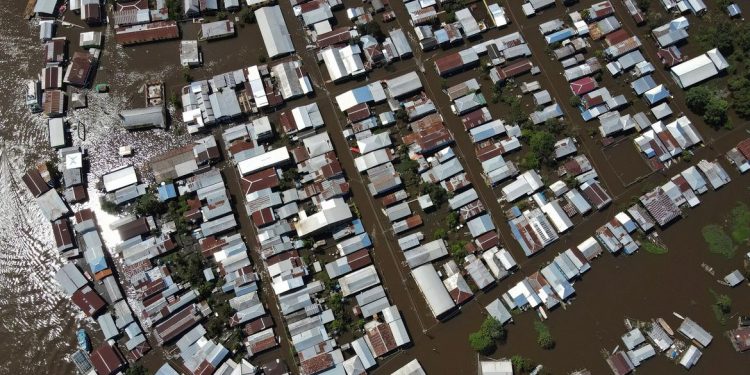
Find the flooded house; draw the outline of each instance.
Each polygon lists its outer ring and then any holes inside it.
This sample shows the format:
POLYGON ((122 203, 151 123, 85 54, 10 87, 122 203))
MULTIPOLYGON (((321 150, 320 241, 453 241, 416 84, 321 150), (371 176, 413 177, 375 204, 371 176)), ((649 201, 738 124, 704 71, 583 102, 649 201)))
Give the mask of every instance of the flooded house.
POLYGON ((711 78, 719 74, 719 72, 725 70, 729 65, 721 53, 716 49, 712 49, 705 53, 671 67, 670 72, 673 79, 678 86, 684 89, 711 78))
POLYGON ((255 14, 269 59, 273 58, 291 53, 295 50, 289 33, 279 6, 279 5, 263 7, 255 10, 255 14))
POLYGON ((440 279, 433 265, 431 264, 426 264, 412 270, 411 273, 415 281, 426 301, 433 315, 437 319, 444 315, 453 309, 455 305, 453 300, 440 279))
POLYGON ((146 24, 136 25, 115 29, 115 39, 117 43, 126 46, 153 42, 158 41, 176 39, 180 37, 179 29, 175 21, 159 21, 146 24))

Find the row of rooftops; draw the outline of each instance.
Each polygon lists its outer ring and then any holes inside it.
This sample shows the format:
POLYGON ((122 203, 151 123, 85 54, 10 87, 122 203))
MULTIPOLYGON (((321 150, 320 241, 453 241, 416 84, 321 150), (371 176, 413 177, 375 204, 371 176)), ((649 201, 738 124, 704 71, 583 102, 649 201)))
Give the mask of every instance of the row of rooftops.
MULTIPOLYGON (((354 217, 345 199, 349 189, 328 132, 314 133, 324 125, 316 103, 285 111, 281 116, 281 126, 285 133, 294 135, 297 146, 265 150, 252 137, 255 124, 228 129, 222 136, 230 150, 243 143, 256 152, 249 158, 243 158, 239 151, 231 153, 239 171, 248 214, 258 231, 259 251, 269 276, 300 364, 300 372, 312 374, 332 368, 356 367, 365 369, 376 365, 375 358, 385 355, 398 347, 409 343, 410 339, 396 307, 390 305, 368 251, 372 244, 360 221, 354 217), (349 344, 356 349, 356 356, 346 359, 325 325, 335 319, 333 312, 319 303, 316 295, 323 291, 323 285, 317 281, 309 281, 308 268, 300 252, 308 251, 301 239, 314 235, 318 238, 328 232, 332 234, 340 257, 322 267, 315 265, 319 272, 327 272, 331 279, 336 279, 342 295, 357 299, 359 312, 364 318, 377 317, 365 324, 366 336, 349 344), (280 167, 296 165, 296 174, 282 173, 280 167)), ((251 333, 244 341, 250 356, 277 344, 271 327, 251 333)), ((390 143, 387 137, 380 136, 369 140, 362 138, 361 149, 379 151, 390 143)), ((257 319, 258 309, 253 308, 239 318, 257 319)))

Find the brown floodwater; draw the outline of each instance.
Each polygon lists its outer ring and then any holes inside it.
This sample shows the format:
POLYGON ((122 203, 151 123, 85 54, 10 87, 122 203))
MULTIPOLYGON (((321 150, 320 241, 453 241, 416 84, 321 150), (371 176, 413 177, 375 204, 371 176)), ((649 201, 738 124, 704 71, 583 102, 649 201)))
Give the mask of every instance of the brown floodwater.
MULTIPOLYGON (((482 41, 519 30, 533 49, 532 60, 542 68, 542 75, 521 77, 518 81, 538 80, 564 107, 567 122, 581 141, 580 151, 590 156, 605 187, 617 200, 605 211, 573 219, 577 227, 539 254, 526 260, 503 219, 503 206, 496 202, 497 191, 482 183, 480 163, 474 157, 472 144, 457 118, 448 111, 449 103, 432 65, 434 59, 469 45, 424 53, 413 46, 415 57, 369 73, 369 77, 334 85, 316 63, 313 53, 305 50, 304 30, 293 17, 289 2, 280 2, 297 50, 315 84, 316 95, 286 104, 291 107, 314 101, 318 103, 342 164, 351 180, 353 199, 375 244, 372 254, 392 303, 399 305, 414 345, 386 357, 374 373, 387 374, 416 357, 429 374, 475 373, 476 357, 468 346, 467 335, 478 328, 485 315, 483 306, 498 297, 517 281, 541 267, 563 250, 576 245, 615 214, 619 205, 642 193, 642 188, 663 182, 687 166, 684 162, 633 185, 629 183, 650 171, 627 139, 617 146, 603 150, 598 137, 588 138, 588 127, 598 126, 597 122, 584 123, 567 102, 569 95, 560 64, 545 55, 545 45, 536 25, 564 14, 565 8, 559 5, 527 20, 516 2, 500 1, 513 17, 510 27, 483 33, 482 41), (522 269, 487 292, 479 294, 444 323, 434 320, 409 273, 386 218, 381 214, 379 203, 370 198, 363 178, 357 174, 348 145, 341 132, 345 120, 332 103, 334 95, 372 80, 390 78, 419 68, 426 93, 437 103, 455 137, 460 159, 494 219, 504 245, 519 262, 522 269)), ((663 317, 674 327, 678 323, 672 311, 692 318, 712 333, 715 339, 691 374, 747 374, 747 356, 735 353, 710 309, 712 299, 709 288, 729 295, 734 300, 733 313, 750 313, 746 284, 731 290, 719 284, 699 266, 704 262, 714 267, 717 277, 742 266, 741 256, 750 249, 745 245, 731 261, 709 253, 701 237, 700 228, 708 222, 721 222, 735 201, 750 202, 749 177, 741 176, 722 159, 734 181, 720 190, 706 193, 699 208, 685 210, 685 217, 659 234, 670 253, 659 256, 640 251, 632 256, 601 256, 575 285, 577 293, 572 305, 550 312, 548 324, 558 346, 549 352, 539 348, 532 325, 537 316, 531 312, 520 313, 508 327, 508 340, 491 356, 497 358, 520 354, 542 364, 549 373, 560 374, 586 367, 596 375, 610 372, 600 352, 614 349, 625 330, 623 318, 643 319, 663 317)), ((56 290, 50 275, 61 262, 52 245, 50 229, 19 179, 25 169, 52 154, 47 145, 43 118, 27 114, 18 95, 0 102, 0 203, 9 208, 0 214, 0 320, 0 374, 71 373, 74 368, 64 359, 75 347, 74 331, 81 320, 76 310, 56 290)), ((180 63, 177 40, 126 48, 115 46, 111 29, 95 82, 108 82, 113 90, 108 96, 89 95, 90 109, 74 112, 74 117, 86 125, 87 138, 75 142, 89 148, 94 177, 123 162, 116 157, 117 147, 132 143, 136 149, 135 165, 143 166, 148 157, 187 141, 177 121, 171 130, 128 133, 118 128, 114 117, 119 109, 142 105, 141 84, 150 79, 163 79, 169 93, 177 93, 186 82, 180 63)), ((14 0, 0 10, 0 67, 0 82, 9 92, 39 73, 42 55, 37 26, 20 18, 26 1, 14 0)), ((188 72, 193 79, 202 79, 223 72, 256 64, 264 53, 257 25, 238 26, 238 37, 201 44, 206 66, 188 72)), ((684 108, 682 90, 676 87, 661 67, 654 79, 668 85, 674 96, 670 103, 676 113, 686 112, 709 144, 697 150, 693 161, 717 158, 747 135, 748 125, 733 118, 734 130, 712 131, 684 108)), ((640 374, 681 374, 682 368, 659 355, 639 367, 640 374)), ((648 108, 625 85, 605 73, 603 82, 614 94, 625 94, 634 104, 622 113, 634 113, 648 108)), ((448 86, 478 76, 486 98, 491 98, 491 83, 478 68, 447 78, 448 86)), ((292 361, 288 340, 283 338, 281 347, 252 359, 254 364, 278 358, 292 361)), ((614 1, 619 19, 628 30, 643 36, 646 27, 636 28, 619 1, 614 1)), ((392 2, 399 19, 382 27, 387 29, 401 26, 412 35, 402 3, 392 2)), ((57 34, 69 36, 71 54, 77 47, 79 28, 60 27, 57 34)), ((252 243, 255 237, 241 205, 237 207, 244 236, 252 243)), ((272 293, 265 287, 263 296, 277 324, 281 323, 272 293)), ((428 237, 439 223, 440 215, 425 215, 426 225, 421 229, 428 237)), ((146 365, 154 371, 164 361, 159 351, 146 358, 146 365)), ((235 172, 227 167, 225 175, 238 203, 235 172)), ((501 104, 490 104, 493 117, 503 118, 509 109, 501 104)), ((645 57, 656 63, 654 43, 644 40, 645 57)), ((193 38, 198 25, 182 24, 183 38, 193 38)), ((341 11, 335 12, 340 25, 352 24, 341 11)), ((475 11, 476 17, 488 19, 480 2, 475 11)), ((347 6, 360 6, 360 1, 345 0, 347 6)), ((594 2, 585 1, 570 9, 579 9, 594 2)), ((694 56, 696 46, 686 48, 694 56)), ((68 14, 66 20, 80 24, 68 14)), ((592 41, 591 55, 598 43, 592 41)))

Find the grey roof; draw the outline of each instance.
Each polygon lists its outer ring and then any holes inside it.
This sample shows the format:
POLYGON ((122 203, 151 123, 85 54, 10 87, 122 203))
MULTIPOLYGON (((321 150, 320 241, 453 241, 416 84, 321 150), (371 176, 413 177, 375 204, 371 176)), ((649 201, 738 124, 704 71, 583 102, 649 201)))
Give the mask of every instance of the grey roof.
POLYGON ((341 288, 342 294, 345 297, 381 283, 374 265, 369 266, 348 274, 339 279, 339 284, 341 288))
POLYGON ((72 263, 67 263, 57 271, 54 277, 66 295, 71 296, 80 288, 87 284, 87 281, 77 267, 72 263))
POLYGON ((279 5, 268 7, 263 7, 255 11, 256 20, 260 29, 267 53, 270 58, 289 53, 294 52, 294 47, 279 5))
POLYGON ((386 208, 385 212, 391 222, 399 220, 411 215, 412 212, 407 202, 402 202, 402 203, 386 208))
POLYGON ((440 316, 453 308, 455 304, 446 289, 439 277, 432 264, 426 264, 410 271, 415 281, 424 297, 427 302, 428 306, 435 317, 440 316))
POLYGON ((223 120, 232 118, 238 116, 242 113, 237 96, 233 90, 221 90, 223 91, 213 93, 209 95, 209 100, 213 109, 215 118, 218 120, 223 120))
POLYGON ((208 236, 224 232, 232 229, 236 227, 237 225, 234 215, 228 215, 218 219, 212 220, 201 224, 201 231, 204 236, 208 236))
POLYGON ((62 199, 57 191, 53 189, 51 189, 36 198, 41 211, 44 217, 49 221, 54 221, 62 217, 67 215, 70 211, 68 207, 62 199))
POLYGON ((448 255, 448 251, 444 240, 440 239, 437 239, 411 250, 405 251, 404 254, 406 261, 410 268, 415 268, 424 264, 430 262, 448 255))
POLYGON ((422 88, 422 84, 420 79, 416 72, 413 71, 388 80, 387 79, 386 84, 389 93, 391 97, 396 98, 412 93, 422 88))
POLYGON ((400 57, 405 57, 411 55, 412 51, 407 39, 404 33, 401 29, 394 29, 389 32, 390 38, 396 50, 400 57))
POLYGON ((563 116, 562 108, 557 103, 553 103, 555 104, 550 105, 539 111, 536 111, 530 114, 530 118, 534 124, 540 124, 545 122, 546 120, 563 116))
POLYGON ((476 238, 485 233, 495 229, 494 225, 489 214, 485 214, 471 220, 467 222, 467 226, 472 236, 472 237, 476 238))
POLYGON ((656 87, 656 82, 650 74, 642 77, 630 83, 630 85, 637 95, 641 95, 652 88, 656 87))
POLYGON ((164 107, 160 105, 156 106, 134 109, 124 110, 120 112, 119 117, 124 128, 129 130, 146 127, 158 127, 162 128, 166 127, 166 117, 164 107))
POLYGON ((108 340, 116 337, 119 335, 119 331, 115 324, 114 320, 111 313, 105 313, 97 318, 97 321, 100 326, 105 340, 108 340))
POLYGON ((622 336, 622 340, 626 347, 630 350, 632 350, 642 343, 645 342, 645 338, 639 328, 635 328, 622 336))
POLYGON ((689 318, 685 318, 680 326, 679 325, 678 331, 690 339, 694 340, 701 344, 701 345, 705 347, 709 345, 713 339, 712 335, 696 323, 689 318))
POLYGON ((65 121, 61 118, 52 118, 48 120, 48 130, 50 147, 56 148, 65 147, 67 144, 65 128, 65 121))
POLYGON ((485 309, 488 313, 488 314, 496 319, 502 324, 506 323, 512 319, 512 315, 511 314, 499 298, 493 301, 486 306, 485 305, 485 309))
POLYGON ((40 14, 51 15, 55 14, 57 4, 59 0, 37 0, 34 8, 34 12, 40 14))
POLYGON ((451 209, 456 210, 473 201, 479 198, 475 188, 471 188, 467 190, 450 198, 448 202, 451 209))
POLYGON ((732 272, 724 277, 724 281, 729 284, 729 286, 733 287, 739 284, 743 281, 745 280, 745 278, 739 270, 735 270, 732 272))

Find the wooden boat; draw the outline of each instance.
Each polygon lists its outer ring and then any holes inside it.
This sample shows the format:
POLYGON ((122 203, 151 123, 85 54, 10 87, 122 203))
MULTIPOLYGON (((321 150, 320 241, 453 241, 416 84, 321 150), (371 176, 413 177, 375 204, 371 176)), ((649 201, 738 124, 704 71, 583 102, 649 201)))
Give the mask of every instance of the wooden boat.
POLYGON ((664 330, 666 332, 671 336, 674 336, 674 332, 671 328, 666 322, 663 318, 659 318, 658 317, 657 322, 664 330))

